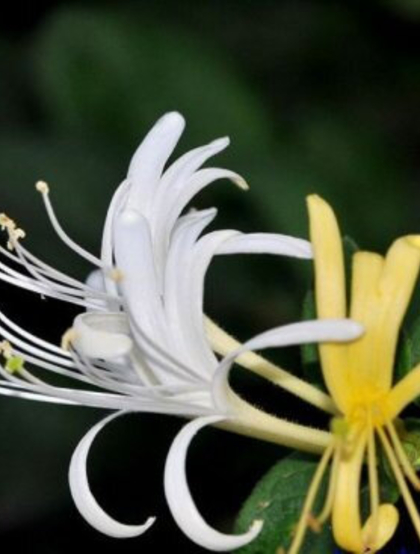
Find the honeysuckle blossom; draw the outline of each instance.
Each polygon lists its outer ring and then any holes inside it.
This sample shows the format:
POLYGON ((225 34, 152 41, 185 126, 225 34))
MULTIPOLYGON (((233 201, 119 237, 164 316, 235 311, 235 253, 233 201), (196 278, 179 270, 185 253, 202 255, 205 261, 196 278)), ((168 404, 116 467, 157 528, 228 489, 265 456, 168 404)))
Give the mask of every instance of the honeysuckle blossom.
MULTIPOLYGON (((311 241, 314 251, 316 306, 320 322, 334 318, 343 321, 347 317, 364 328, 364 334, 356 340, 338 344, 327 341, 320 344, 320 358, 325 382, 335 414, 331 421, 331 431, 309 488, 288 554, 298 554, 308 526, 317 529, 331 517, 334 538, 338 546, 351 553, 362 554, 377 552, 393 537, 400 516, 394 505, 380 501, 377 449, 379 445, 388 461, 415 529, 420 540, 420 517, 407 484, 407 479, 416 490, 420 489, 420 481, 398 435, 396 420, 406 406, 420 395, 420 364, 394 385, 393 372, 397 343, 402 322, 410 301, 420 268, 420 234, 401 237, 393 243, 385 257, 372 252, 360 251, 353 255, 351 301, 347 303, 342 242, 336 218, 330 206, 317 195, 308 197, 311 241), (365 462, 367 467, 370 507, 370 516, 363 523, 360 504, 362 467, 365 462), (311 513, 322 479, 330 468, 328 493, 319 515, 311 513)), ((241 346, 215 329, 213 335, 216 351, 225 355, 216 372, 213 383, 215 401, 220 410, 233 415, 238 405, 240 411, 242 402, 230 388, 228 376, 232 363, 246 359, 246 367, 253 365, 250 351, 283 345, 286 336, 284 327, 279 335, 276 330, 265 332, 241 346)), ((196 419, 184 427, 171 449, 168 460, 176 456, 179 448, 186 447, 196 432, 208 423, 224 424, 222 415, 218 420, 210 417, 196 419)), ((169 501, 175 503, 174 469, 168 463, 166 474, 166 488, 170 489, 169 501)), ((305 439, 301 430, 302 443, 293 445, 301 449, 305 439)), ((247 408, 243 423, 252 412, 247 408)), ((196 535, 191 537, 203 544, 196 535)), ((182 493, 183 482, 177 492, 182 493)))
POLYGON ((420 394, 420 366, 415 367, 405 378, 393 385, 393 369, 399 332, 418 277, 420 265, 420 235, 405 236, 396 240, 384 256, 371 252, 360 251, 353 255, 351 290, 351 301, 347 303, 342 243, 336 218, 330 206, 317 195, 308 197, 311 239, 314 251, 316 303, 319 318, 344 318, 348 316, 363 325, 365 332, 361 338, 349 344, 320 344, 320 355, 325 382, 339 413, 332 421, 333 438, 323 454, 308 493, 290 551, 296 554, 303 539, 320 482, 325 471, 331 465, 329 488, 324 508, 316 519, 320 525, 331 515, 333 532, 336 543, 346 551, 359 554, 379 551, 393 536, 399 520, 398 511, 393 505, 381 502, 377 465, 377 446, 381 447, 389 463, 411 519, 420 540, 420 517, 409 490, 406 479, 418 490, 420 482, 398 436, 395 421, 405 407, 420 394), (362 523, 360 503, 360 487, 362 467, 366 460, 370 502, 370 516, 362 523))
POLYGON ((196 432, 208 423, 232 431, 312 452, 332 454, 335 439, 329 432, 282 420, 260 410, 243 400, 228 385, 228 371, 232 360, 333 415, 343 406, 322 392, 247 350, 317 341, 345 341, 354 339, 362 333, 361 325, 345 319, 343 313, 331 314, 333 319, 293 324, 271 330, 242 346, 203 314, 204 280, 208 266, 215 255, 262 253, 311 259, 312 249, 308 241, 276 234, 245 234, 232 230, 204 231, 216 215, 216 209, 183 212, 194 195, 217 179, 228 179, 244 190, 248 186, 238 174, 225 169, 200 167, 210 158, 225 148, 229 142, 226 137, 190 151, 165 167, 183 131, 185 120, 177 113, 169 113, 157 122, 136 151, 126 177, 114 194, 105 221, 100 256, 93 255, 74 242, 61 227, 53 208, 48 185, 39 181, 35 187, 42 196, 48 216, 55 231, 68 247, 93 265, 93 270, 86 282, 81 282, 50 266, 27 250, 22 241, 25 234, 7 215, 0 215, 0 224, 7 233, 7 247, 0 246, 0 279, 41 295, 77 305, 84 309, 64 335, 62 346, 52 344, 22 328, 7 315, 0 311, 1 352, 5 361, 0 367, 0 393, 21 398, 104 408, 112 412, 91 429, 78 445, 71 460, 69 478, 72 495, 80 512, 93 527, 111 536, 123 538, 139 535, 152 525, 154 517, 139 525, 128 525, 118 522, 103 511, 91 493, 86 473, 86 465, 90 446, 103 427, 115 418, 129 412, 149 412, 175 415, 191 419, 174 441, 167 458, 164 481, 166 497, 175 519, 184 532, 197 543, 214 550, 232 550, 252 540, 261 529, 262 522, 256 522, 244 535, 226 535, 211 528, 201 517, 190 494, 185 473, 185 459, 189 443, 196 432), (68 386, 56 385, 55 374, 68 379, 68 386), (222 363, 216 354, 232 352, 222 363), (36 369, 48 370, 40 378, 36 369))

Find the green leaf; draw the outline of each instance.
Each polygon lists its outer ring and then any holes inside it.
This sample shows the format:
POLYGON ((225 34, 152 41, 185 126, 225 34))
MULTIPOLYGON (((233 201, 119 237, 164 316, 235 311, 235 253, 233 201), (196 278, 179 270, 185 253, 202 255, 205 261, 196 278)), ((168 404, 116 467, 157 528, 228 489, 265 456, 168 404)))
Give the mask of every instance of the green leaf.
MULTIPOLYGON (((236 523, 236 531, 240 533, 246 531, 255 519, 263 519, 264 525, 260 534, 252 543, 237 551, 242 554, 275 554, 279 547, 287 548, 290 543, 294 527, 298 522, 305 497, 318 462, 315 457, 293 454, 279 461, 259 482, 243 506, 236 523)), ((333 551, 334 546, 330 526, 325 524, 320 534, 308 530, 304 544, 300 550, 300 554, 323 554, 333 551)), ((327 478, 324 478, 314 509, 315 514, 321 509, 326 490, 327 478)))
MULTIPOLYGON (((238 516, 235 527, 238 534, 247 531, 254 520, 262 519, 264 523, 261 533, 253 542, 239 550, 239 554, 276 554, 281 547, 286 550, 290 544, 294 528, 298 522, 303 504, 315 470, 319 461, 311 456, 296 453, 288 456, 274 465, 258 483, 244 504, 238 516)), ((334 546, 330 522, 323 526, 321 533, 315 533, 308 529, 304 543, 300 550, 300 554, 324 554, 328 552, 333 552, 334 546)), ((379 472, 380 494, 382 502, 396 503, 399 497, 399 491, 392 474, 384 464, 384 459, 380 457, 379 472)), ((369 489, 367 483, 362 483, 360 495, 361 514, 364 521, 370 514, 369 500, 369 489)), ((314 506, 313 513, 317 514, 322 508, 326 493, 329 475, 325 475, 314 506)), ((420 429, 420 421, 417 421, 417 428, 420 429)))
MULTIPOLYGON (((403 329, 397 354, 396 362, 395 379, 396 382, 405 377, 416 365, 420 363, 420 317, 417 317, 408 329, 403 329)), ((420 398, 415 400, 415 404, 420 404, 420 398)))
POLYGON ((398 428, 398 432, 405 451, 409 459, 413 465, 416 471, 420 471, 420 419, 411 417, 403 420, 398 428))

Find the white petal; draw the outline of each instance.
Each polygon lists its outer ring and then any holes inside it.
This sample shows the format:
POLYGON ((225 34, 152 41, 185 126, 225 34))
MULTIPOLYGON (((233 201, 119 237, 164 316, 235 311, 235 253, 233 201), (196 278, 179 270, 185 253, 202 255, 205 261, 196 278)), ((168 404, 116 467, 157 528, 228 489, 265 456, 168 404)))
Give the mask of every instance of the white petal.
MULTIPOLYGON (((242 234, 236 231, 218 231, 210 233, 201 238, 194 246, 193 242, 197 239, 198 233, 194 233, 192 228, 184 227, 178 228, 172 240, 168 258, 165 291, 165 302, 172 321, 176 322, 171 328, 177 328, 178 341, 189 354, 193 363, 203 368, 203 371, 211 374, 215 367, 216 359, 209 345, 203 325, 203 304, 205 275, 214 255, 219 254, 234 254, 265 253, 279 255, 288 255, 305 258, 311 257, 311 245, 306 241, 282 235, 270 234, 242 234)), ((199 223, 200 213, 189 215, 190 223, 194 222, 194 215, 199 223)))
POLYGON ((165 209, 161 209, 165 216, 165 225, 168 231, 170 231, 183 210, 196 194, 215 181, 222 179, 227 179, 246 191, 247 185, 244 179, 238 174, 230 170, 215 168, 205 168, 194 173, 190 178, 185 181, 181 190, 173 191, 169 188, 165 209))
MULTIPOLYGON (((102 269, 98 269, 90 272, 85 282, 87 287, 88 287, 99 293, 108 292, 105 284, 104 273, 102 269)), ((97 305, 98 311, 107 310, 107 309, 112 310, 115 303, 113 302, 109 302, 105 299, 86 296, 91 305, 97 305)), ((117 294, 117 290, 115 287, 113 294, 117 294)))
POLYGON ((234 361, 237 357, 245 352, 275 347, 282 347, 317 342, 346 342, 359 338, 364 331, 363 326, 351 319, 324 320, 305 321, 275 328, 258 335, 245 343, 241 347, 224 358, 220 364, 214 376, 213 385, 213 394, 216 406, 220 409, 225 411, 229 409, 228 383, 229 377, 229 372, 234 361))
POLYGON ((109 536, 116 538, 129 538, 141 535, 154 523, 155 517, 150 517, 143 525, 131 525, 123 524, 115 520, 107 514, 104 511, 98 504, 92 494, 88 482, 86 470, 87 457, 92 443, 97 435, 107 423, 126 412, 119 412, 107 417, 97 424, 86 434, 77 447, 72 457, 69 472, 69 481, 71 493, 74 501, 79 511, 88 523, 97 530, 109 536))
POLYGON ((226 148, 229 144, 229 139, 225 137, 216 140, 204 146, 192 150, 188 152, 175 161, 165 172, 160 180, 158 189, 153 199, 153 213, 151 219, 151 223, 153 231, 153 236, 162 236, 163 230, 160 228, 166 224, 166 214, 171 207, 182 190, 185 189, 186 185, 197 169, 209 158, 226 148))
POLYGON ((312 247, 309 241, 293 237, 279 234, 263 233, 254 233, 250 234, 242 234, 223 243, 216 254, 228 254, 247 253, 281 255, 307 259, 312 259, 312 247))
MULTIPOLYGON (((165 313, 171 332, 172 345, 183 359, 193 367, 199 368, 201 373, 208 375, 207 361, 203 361, 200 353, 198 359, 194 352, 197 346, 191 333, 195 333, 194 328, 190 329, 190 304, 192 300, 190 285, 191 268, 195 242, 202 231, 214 218, 217 212, 213 209, 188 214, 179 220, 172 239, 165 270, 164 296, 165 300, 165 313)), ((214 364, 213 358, 210 364, 214 364)))
MULTIPOLYGON (((115 219, 121 209, 125 204, 131 185, 129 181, 125 180, 118 187, 113 196, 107 212, 102 238, 101 249, 101 258, 104 268, 112 268, 114 262, 113 258, 114 246, 114 229, 115 219)), ((118 295, 118 290, 117 283, 108 277, 104 279, 104 285, 108 293, 118 295)), ((108 309, 113 309, 114 305, 110 304, 108 309)))
POLYGON ((120 313, 103 313, 90 312, 76 316, 73 326, 75 332, 74 344, 75 348, 89 358, 114 359, 128 354, 131 350, 133 345, 132 340, 129 336, 129 328, 126 314, 120 313))
POLYGON ((225 149, 230 143, 228 136, 215 140, 204 146, 196 148, 186 153, 175 161, 165 172, 159 185, 158 197, 156 199, 156 207, 159 212, 169 193, 173 199, 173 193, 177 192, 183 188, 186 182, 193 174, 199 168, 211 157, 225 149))
POLYGON ((239 175, 230 170, 214 168, 206 168, 196 172, 189 178, 185 179, 180 190, 169 187, 161 205, 159 207, 159 212, 155 214, 155 218, 153 222, 153 233, 156 253, 159 260, 164 260, 166 256, 171 235, 177 220, 186 206, 196 194, 216 180, 224 179, 228 179, 242 189, 246 189, 247 185, 244 179, 239 175))
POLYGON ((158 287, 156 270, 149 224, 145 217, 137 211, 125 209, 117 218, 114 231, 116 264, 122 275, 119 285, 131 313, 139 326, 162 346, 166 344, 165 323, 163 317, 163 309, 158 287))
POLYGON ((154 126, 149 132, 141 144, 132 158, 128 172, 128 179, 132 182, 132 187, 129 194, 127 207, 131 209, 135 209, 145 214, 148 212, 151 205, 164 167, 169 157, 173 151, 184 129, 185 123, 184 119, 178 112, 171 112, 163 116, 154 126))
POLYGON ((86 285, 95 290, 99 292, 105 292, 105 286, 103 274, 103 270, 97 269, 92 271, 91 271, 86 279, 86 285))
POLYGON ((178 334, 182 335, 182 342, 193 364, 201 368, 208 379, 217 365, 217 360, 211 349, 204 330, 203 309, 204 281, 206 272, 214 254, 222 243, 238 233, 234 231, 219 231, 207 234, 194 245, 190 244, 190 239, 194 234, 194 228, 185 229, 185 239, 178 247, 176 252, 171 250, 169 255, 177 258, 177 265, 171 264, 173 270, 171 275, 167 274, 167 287, 164 292, 170 291, 171 299, 171 315, 172 321, 178 321, 178 334))
POLYGON ((201 516, 192 498, 188 485, 186 475, 186 457, 188 448, 196 433, 205 426, 214 424, 225 420, 225 416, 210 416, 197 419, 187 424, 179 433, 172 444, 166 460, 164 480, 165 492, 169 507, 176 522, 183 532, 193 541, 199 545, 210 550, 222 552, 237 549, 251 542, 259 533, 263 525, 262 521, 255 521, 247 533, 240 535, 230 535, 222 533, 210 527, 201 516))

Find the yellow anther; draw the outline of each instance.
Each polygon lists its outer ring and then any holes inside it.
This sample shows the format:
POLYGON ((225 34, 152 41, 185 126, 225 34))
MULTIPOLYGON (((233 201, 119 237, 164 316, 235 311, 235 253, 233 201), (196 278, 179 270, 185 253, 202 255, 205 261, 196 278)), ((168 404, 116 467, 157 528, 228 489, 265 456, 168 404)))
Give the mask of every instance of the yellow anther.
POLYGON ((41 180, 36 183, 35 187, 38 192, 42 194, 48 194, 49 192, 49 188, 48 184, 44 181, 41 180))
POLYGON ((116 283, 118 283, 122 281, 124 277, 124 276, 123 272, 119 269, 118 268, 114 268, 110 270, 108 274, 108 277, 116 283))
POLYGON ((8 230, 9 234, 9 239, 7 243, 7 248, 12 251, 15 247, 15 243, 22 239, 26 237, 26 234, 24 230, 20 228, 16 228, 10 229, 8 230))
POLYGON ((7 243, 7 247, 9 250, 13 250, 14 246, 13 242, 17 241, 23 238, 25 238, 26 234, 23 229, 17 227, 15 221, 8 217, 5 213, 0 213, 0 227, 2 231, 7 230, 9 236, 9 240, 7 243))
POLYGON ((0 226, 2 230, 13 230, 17 227, 16 226, 15 222, 4 213, 0 213, 0 226))
POLYGON ((74 328, 69 328, 63 335, 61 341, 61 348, 64 350, 68 351, 73 342, 75 341, 77 334, 74 328))
POLYGON ((319 534, 322 530, 322 526, 316 517, 311 513, 310 512, 307 516, 307 523, 309 528, 314 532, 319 534))
POLYGON ((10 359, 13 355, 13 350, 11 345, 9 341, 4 340, 0 342, 0 354, 6 359, 10 359))

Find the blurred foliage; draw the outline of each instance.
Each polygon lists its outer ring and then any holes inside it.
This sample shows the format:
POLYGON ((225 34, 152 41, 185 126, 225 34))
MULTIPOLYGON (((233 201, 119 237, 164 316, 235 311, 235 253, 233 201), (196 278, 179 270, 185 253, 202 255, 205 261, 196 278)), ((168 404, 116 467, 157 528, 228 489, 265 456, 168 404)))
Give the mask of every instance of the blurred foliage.
POLYGON ((44 27, 35 45, 34 58, 35 79, 38 96, 51 122, 59 132, 86 132, 100 142, 108 141, 125 153, 137 143, 145 129, 164 112, 175 109, 184 114, 188 123, 188 144, 196 144, 224 134, 234 137, 236 145, 245 151, 250 151, 256 143, 266 144, 268 122, 263 107, 237 76, 235 68, 225 61, 221 52, 213 51, 196 38, 181 34, 169 25, 148 20, 135 21, 130 13, 87 10, 65 10, 55 15, 44 27))

